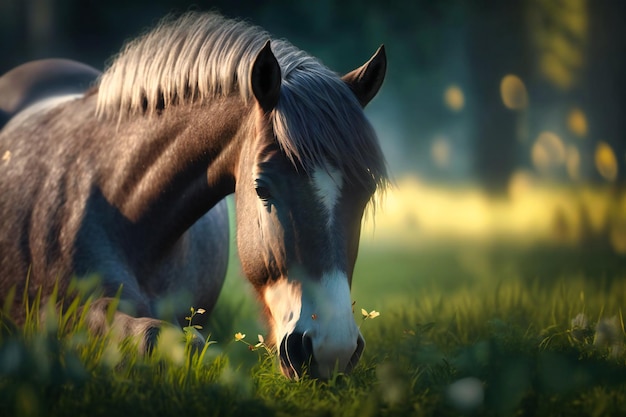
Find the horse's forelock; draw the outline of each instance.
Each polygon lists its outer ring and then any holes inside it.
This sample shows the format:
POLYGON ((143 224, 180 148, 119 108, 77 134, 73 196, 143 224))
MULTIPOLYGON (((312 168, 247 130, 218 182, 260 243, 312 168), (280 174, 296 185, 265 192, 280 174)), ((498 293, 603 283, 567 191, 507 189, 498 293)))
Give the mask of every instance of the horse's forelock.
POLYGON ((375 132, 366 117, 358 101, 347 86, 340 78, 330 71, 294 71, 291 76, 287 76, 284 80, 278 105, 271 116, 276 137, 282 149, 292 161, 309 172, 328 163, 342 171, 348 181, 362 182, 366 186, 382 190, 387 186, 388 178, 384 157, 375 132))

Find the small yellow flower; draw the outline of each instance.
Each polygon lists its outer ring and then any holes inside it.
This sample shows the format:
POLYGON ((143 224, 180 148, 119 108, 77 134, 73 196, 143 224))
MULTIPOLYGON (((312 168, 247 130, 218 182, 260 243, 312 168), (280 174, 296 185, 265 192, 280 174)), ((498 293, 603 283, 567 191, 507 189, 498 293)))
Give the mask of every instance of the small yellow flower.
POLYGON ((200 307, 197 311, 198 314, 203 314, 207 311, 205 309, 201 308, 200 307))
POLYGON ((246 335, 241 333, 242 332, 237 332, 234 336, 236 341, 240 341, 244 339, 246 335))
POLYGON ((363 320, 368 319, 373 319, 379 316, 381 314, 375 310, 372 310, 372 311, 368 313, 365 309, 361 309, 361 313, 363 317, 363 320))

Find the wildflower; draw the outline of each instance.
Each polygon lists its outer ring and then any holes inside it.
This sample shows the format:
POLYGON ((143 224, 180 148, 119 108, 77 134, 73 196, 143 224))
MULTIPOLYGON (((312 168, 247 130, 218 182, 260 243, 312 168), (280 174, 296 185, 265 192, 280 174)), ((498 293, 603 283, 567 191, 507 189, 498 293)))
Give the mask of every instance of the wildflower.
POLYGON ((362 317, 363 315, 363 320, 368 319, 373 319, 381 315, 380 314, 380 313, 375 310, 372 310, 372 311, 368 313, 365 309, 361 309, 362 317))
POLYGON ((447 397, 451 404, 458 410, 464 413, 468 413, 478 409, 483 404, 485 396, 483 383, 479 379, 472 377, 467 377, 458 380, 449 385, 446 390, 447 397))
POLYGON ((589 327, 588 324, 588 320, 585 314, 583 313, 579 313, 575 318, 571 320, 571 325, 572 329, 578 328, 585 329, 589 327))
POLYGON ((268 355, 273 356, 273 350, 265 344, 265 341, 263 336, 259 334, 258 337, 258 343, 254 344, 254 345, 243 339, 247 336, 239 332, 235 334, 235 341, 243 343, 247 345, 248 350, 253 351, 262 348, 265 350, 268 355))
POLYGON ((589 325, 587 317, 584 313, 579 313, 575 318, 571 320, 571 327, 570 332, 571 338, 575 341, 580 343, 584 343, 587 339, 591 337, 593 333, 589 325))
POLYGON ((198 331, 202 329, 202 325, 194 324, 192 323, 193 319, 196 314, 201 314, 205 313, 205 310, 201 308, 197 310, 194 309, 194 307, 190 307, 191 315, 184 318, 189 324, 183 328, 184 333, 186 338, 187 344, 191 344, 195 340, 200 340, 204 343, 204 339, 198 331))
POLYGON ((258 348, 264 346, 264 339, 262 335, 260 334, 258 334, 258 340, 259 342, 253 347, 258 348))
POLYGON ((192 325, 192 321, 194 316, 197 314, 203 314, 207 311, 206 310, 202 308, 197 309, 196 311, 193 306, 190 308, 191 314, 192 315, 185 317, 186 322, 187 320, 188 322, 188 326, 186 327, 192 327, 196 329, 202 329, 202 326, 198 325, 192 325))
POLYGON ((616 316, 609 319, 605 318, 599 321, 596 326, 596 332, 594 341, 594 345, 599 346, 609 346, 615 344, 619 342, 621 338, 621 332, 619 326, 618 321, 616 316))
POLYGON ((624 342, 620 322, 617 316, 614 316, 609 319, 605 318, 599 321, 596 326, 596 332, 594 340, 594 345, 598 347, 609 347, 609 356, 616 358, 621 355, 624 349, 624 342))

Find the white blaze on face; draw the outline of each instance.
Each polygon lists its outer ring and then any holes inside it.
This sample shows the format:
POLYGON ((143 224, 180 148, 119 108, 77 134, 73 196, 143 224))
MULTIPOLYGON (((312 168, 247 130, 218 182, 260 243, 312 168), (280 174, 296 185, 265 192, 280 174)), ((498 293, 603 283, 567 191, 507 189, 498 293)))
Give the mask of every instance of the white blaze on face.
POLYGON ((343 183, 343 178, 340 171, 327 164, 325 166, 316 168, 314 171, 312 176, 314 189, 317 197, 322 203, 328 216, 327 222, 327 226, 330 231, 334 221, 334 215, 335 207, 338 201, 343 183))
MULTIPOLYGON (((289 271, 289 277, 281 279, 267 287, 262 295, 272 317, 274 334, 278 346, 285 337, 295 332, 310 340, 314 358, 321 377, 330 377, 335 368, 342 372, 347 368, 358 347, 358 340, 362 340, 352 313, 352 305, 348 278, 345 272, 338 268, 325 271, 321 277, 311 277, 304 271, 292 267, 289 271)), ((329 242, 326 250, 333 251, 335 247, 334 229, 336 208, 340 198, 344 180, 340 171, 329 164, 325 164, 313 171, 311 183, 316 198, 321 204, 322 213, 325 217, 326 230, 319 232, 327 234, 329 242)), ((325 256, 330 254, 319 254, 325 256)))

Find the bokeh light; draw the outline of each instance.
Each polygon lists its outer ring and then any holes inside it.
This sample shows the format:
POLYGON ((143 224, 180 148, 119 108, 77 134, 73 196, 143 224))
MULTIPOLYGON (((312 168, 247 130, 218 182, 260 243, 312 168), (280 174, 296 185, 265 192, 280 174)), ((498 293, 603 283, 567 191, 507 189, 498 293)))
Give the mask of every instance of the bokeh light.
POLYGON ((617 178, 618 168, 617 160, 612 148, 608 143, 602 141, 598 143, 595 152, 595 165, 600 175, 608 181, 613 181, 617 178))
POLYGON ((516 75, 508 74, 501 80, 500 89, 501 97, 504 104, 507 108, 514 110, 522 110, 528 106, 528 96, 526 87, 522 80, 516 75))
POLYGON ((531 150, 531 159, 536 169, 543 174, 549 174, 564 163, 566 158, 566 149, 560 137, 554 133, 549 131, 545 131, 540 133, 531 150))
POLYGON ((567 125, 570 131, 579 137, 583 138, 587 135, 588 129, 587 119, 585 115, 580 108, 573 108, 569 113, 567 121, 567 125))
POLYGON ((571 145, 567 147, 566 154, 566 168, 569 178, 573 180, 577 180, 580 179, 580 168, 581 160, 580 153, 576 146, 571 145))
POLYGON ((465 102, 463 91, 456 85, 451 85, 444 91, 444 102, 449 109, 455 112, 457 112, 463 109, 465 102))
POLYGON ((508 194, 511 200, 518 200, 524 198, 526 194, 532 191, 534 180, 533 175, 529 171, 520 169, 514 172, 511 177, 509 181, 508 188, 508 194))
POLYGON ((436 166, 440 168, 444 168, 448 167, 450 163, 451 153, 451 148, 449 142, 447 138, 443 136, 437 136, 433 141, 431 145, 431 155, 434 162, 436 166))

